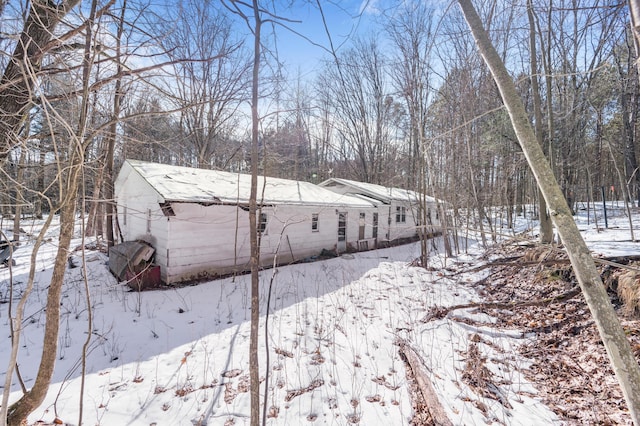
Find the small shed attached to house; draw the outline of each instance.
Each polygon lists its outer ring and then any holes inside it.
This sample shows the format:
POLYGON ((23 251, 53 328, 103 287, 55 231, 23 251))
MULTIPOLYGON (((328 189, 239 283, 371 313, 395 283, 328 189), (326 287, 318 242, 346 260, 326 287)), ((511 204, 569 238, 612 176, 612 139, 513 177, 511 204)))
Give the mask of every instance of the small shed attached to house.
MULTIPOLYGON (((213 277, 249 269, 250 253, 248 208, 250 189, 250 175, 126 160, 115 182, 115 189, 119 226, 124 241, 144 240, 155 248, 155 263, 160 265, 162 280, 167 284, 207 277, 213 277)), ((372 218, 382 203, 373 198, 343 194, 310 183, 283 179, 259 177, 258 184, 260 259, 262 265, 284 264, 318 255, 324 250, 337 252, 373 248, 366 242, 378 229, 365 218, 372 218)))
POLYGON ((381 224, 380 228, 385 230, 384 235, 380 235, 377 242, 395 242, 405 239, 417 238, 421 229, 428 235, 437 234, 440 230, 438 200, 433 197, 413 191, 397 188, 391 188, 379 185, 338 178, 331 178, 319 184, 319 185, 337 193, 359 197, 364 197, 375 200, 380 203, 376 220, 381 224))

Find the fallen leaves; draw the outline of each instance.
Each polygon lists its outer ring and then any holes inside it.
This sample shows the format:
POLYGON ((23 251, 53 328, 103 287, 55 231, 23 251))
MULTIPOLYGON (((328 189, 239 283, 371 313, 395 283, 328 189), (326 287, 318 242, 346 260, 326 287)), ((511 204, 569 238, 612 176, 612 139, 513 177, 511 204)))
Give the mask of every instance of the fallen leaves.
POLYGON ((292 358, 294 357, 293 353, 284 349, 275 347, 274 351, 275 353, 284 357, 288 358, 292 358))
POLYGON ((324 385, 324 380, 320 379, 315 379, 307 386, 303 388, 291 390, 287 391, 284 401, 289 402, 296 397, 312 391, 320 386, 324 385))
MULTIPOLYGON (((493 379, 493 374, 486 366, 486 358, 480 354, 478 344, 480 337, 476 334, 472 336, 470 344, 465 355, 466 359, 465 366, 461 379, 466 384, 478 395, 484 397, 496 400, 507 408, 513 408, 500 389, 495 383, 493 379)), ((486 409, 481 411, 486 413, 486 409)))
POLYGON ((375 384, 381 385, 391 390, 395 390, 399 389, 399 386, 390 384, 387 380, 385 376, 381 375, 376 377, 375 376, 372 380, 375 384))
MULTIPOLYGON (((565 422, 572 424, 630 424, 631 420, 620 390, 601 341, 583 297, 579 294, 572 298, 554 299, 551 303, 514 306, 508 310, 487 308, 486 312, 499 320, 497 325, 511 329, 516 328, 533 337, 520 345, 520 353, 533 361, 524 372, 528 380, 534 383, 545 403, 565 422)), ((521 265, 493 262, 490 276, 475 286, 477 291, 482 294, 486 304, 508 302, 514 300, 539 300, 568 293, 576 287, 575 277, 563 254, 556 249, 531 245, 530 254, 526 248, 505 244, 500 247, 496 257, 514 258, 518 256, 532 260, 529 264, 521 265)), ((640 321, 627 317, 617 299, 617 294, 610 292, 614 305, 618 307, 619 315, 632 346, 640 348, 640 333, 634 332, 640 329, 640 321)), ((479 371, 473 372, 464 370, 469 379, 482 386, 481 381, 488 378, 479 371)), ((602 270, 607 273, 607 265, 602 270)), ((640 357, 640 349, 635 356, 640 357)))

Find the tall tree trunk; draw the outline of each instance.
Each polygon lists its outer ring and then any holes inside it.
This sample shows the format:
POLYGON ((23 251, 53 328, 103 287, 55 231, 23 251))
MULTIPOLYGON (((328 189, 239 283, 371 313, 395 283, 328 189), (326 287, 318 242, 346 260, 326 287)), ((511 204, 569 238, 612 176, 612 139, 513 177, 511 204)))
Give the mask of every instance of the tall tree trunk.
MULTIPOLYGON (((7 426, 7 415, 9 407, 9 398, 11 390, 12 379, 17 363, 18 353, 20 345, 20 338, 27 300, 33 291, 36 271, 36 260, 38 251, 45 239, 45 235, 51 224, 53 216, 49 215, 46 219, 33 244, 33 249, 31 253, 30 264, 27 281, 21 297, 14 313, 12 303, 9 303, 8 314, 11 327, 11 351, 5 375, 4 387, 0 407, 0 426, 7 426)), ((51 211, 51 205, 49 202, 49 207, 51 211)))
MULTIPOLYGON (((553 84, 553 70, 551 69, 552 59, 551 51, 552 39, 552 29, 551 29, 553 5, 553 0, 549 0, 547 20, 548 24, 546 41, 546 45, 541 41, 540 49, 545 79, 545 94, 547 110, 547 132, 548 142, 547 151, 548 159, 551 169, 554 170, 555 159, 554 157, 555 123, 553 111, 554 111, 552 86, 553 84)), ((538 33, 543 34, 542 30, 538 27, 538 33)))
POLYGON ((20 158, 18 164, 15 187, 16 187, 16 203, 13 227, 13 238, 16 243, 20 240, 20 227, 22 212, 25 203, 24 191, 25 193, 24 180, 24 174, 26 158, 26 146, 21 148, 20 158))
POLYGON ((517 92, 514 82, 492 44, 473 5, 470 0, 458 0, 460 6, 482 56, 490 69, 498 87, 520 144, 550 209, 552 219, 565 246, 575 273, 606 349, 613 369, 620 384, 634 422, 640 425, 640 367, 636 361, 628 341, 613 308, 591 255, 572 217, 571 212, 533 131, 523 104, 517 92))
MULTIPOLYGON (((634 44, 636 52, 636 57, 640 57, 640 0, 629 0, 630 18, 632 31, 634 40, 634 44)), ((640 79, 640 62, 636 61, 636 65, 638 69, 638 76, 640 79)))
POLYGON ((35 81, 32 76, 39 71, 42 58, 54 33, 54 29, 67 12, 80 2, 80 0, 68 0, 58 3, 52 0, 32 0, 30 4, 29 14, 26 20, 19 40, 0 80, 0 142, 0 159, 6 158, 9 152, 16 144, 18 130, 30 108, 35 81))
MULTIPOLYGON (((638 80, 634 78, 634 80, 629 79, 623 86, 627 89, 622 91, 620 97, 624 123, 623 130, 624 150, 623 148, 624 162, 624 168, 626 181, 621 182, 627 187, 629 198, 627 201, 632 202, 639 199, 638 193, 639 191, 640 173, 638 173, 638 163, 636 155, 636 151, 635 140, 638 115, 638 105, 639 87, 638 80)), ((627 75, 634 74, 629 66, 627 75)))
POLYGON ((252 131, 251 152, 251 185, 249 205, 249 218, 251 255, 250 259, 251 273, 251 320, 249 361, 250 365, 250 426, 260 426, 260 392, 258 350, 259 316, 259 262, 260 250, 258 238, 257 219, 257 192, 259 123, 258 110, 259 88, 259 75, 261 55, 261 14, 258 4, 258 0, 253 0, 252 5, 253 9, 254 25, 253 31, 254 37, 254 50, 251 101, 252 131))
POLYGON ((37 167, 36 190, 36 196, 34 204, 34 214, 35 218, 39 219, 43 219, 43 199, 45 196, 44 191, 45 193, 44 183, 45 179, 46 155, 46 148, 44 138, 40 137, 39 140, 39 159, 37 167))
MULTIPOLYGON (((96 10, 97 0, 93 0, 88 24, 86 29, 82 73, 82 88, 81 107, 76 134, 70 138, 69 155, 69 164, 63 164, 60 160, 58 165, 60 220, 60 232, 58 242, 58 248, 54 262, 54 267, 47 295, 43 344, 39 367, 33 387, 17 401, 8 407, 7 422, 9 426, 19 426, 25 424, 29 414, 40 405, 45 398, 50 385, 57 356, 59 327, 60 323, 60 301, 71 241, 74 232, 75 216, 78 192, 86 150, 85 136, 87 124, 90 71, 93 63, 92 56, 92 28, 96 10)), ((13 336, 16 341, 20 336, 13 336)))
MULTIPOLYGON (((110 125, 107 144, 106 161, 105 169, 106 173, 105 185, 106 211, 106 230, 107 244, 109 248, 113 246, 115 242, 114 223, 114 208, 115 204, 113 166, 114 168, 114 156, 117 128, 121 107, 121 101, 123 96, 122 89, 122 79, 118 77, 115 83, 115 90, 113 102, 113 114, 110 125)), ((122 37, 124 29, 124 19, 127 5, 127 1, 123 0, 118 26, 116 41, 116 75, 120 75, 123 69, 121 53, 121 49, 122 37)))
MULTIPOLYGON (((43 347, 37 375, 33 387, 17 401, 8 408, 7 422, 8 426, 20 426, 25 424, 27 416, 42 403, 48 391, 56 360, 60 317, 60 302, 62 286, 67 263, 67 258, 75 222, 75 194, 66 201, 60 213, 60 231, 57 252, 52 276, 47 294, 47 298, 43 347)), ((77 172, 73 171, 69 179, 74 181, 68 190, 77 189, 77 172)))
POLYGON ((102 196, 102 191, 104 176, 104 167, 99 166, 103 161, 103 157, 99 156, 96 160, 97 166, 94 173, 96 173, 93 179, 93 190, 92 197, 89 203, 89 211, 86 217, 85 234, 86 237, 94 236, 98 237, 102 232, 99 217, 101 213, 100 204, 100 200, 102 196))
MULTIPOLYGON (((527 5, 527 12, 529 23, 530 49, 531 80, 533 97, 535 124, 535 131, 538 143, 543 147, 543 120, 541 102, 538 79, 538 73, 535 23, 532 0, 528 0, 527 5)), ((547 210, 546 202, 540 190, 539 191, 539 197, 540 242, 547 245, 553 241, 553 231, 551 219, 547 210)), ((547 113, 551 114, 552 110, 547 113)))

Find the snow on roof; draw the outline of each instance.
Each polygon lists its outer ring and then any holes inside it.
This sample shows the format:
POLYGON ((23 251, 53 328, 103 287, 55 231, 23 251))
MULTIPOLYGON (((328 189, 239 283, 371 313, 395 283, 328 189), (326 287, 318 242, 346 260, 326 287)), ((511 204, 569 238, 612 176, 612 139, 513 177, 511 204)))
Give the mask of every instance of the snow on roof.
MULTIPOLYGON (((229 204, 245 204, 249 202, 251 175, 146 162, 135 160, 126 160, 129 166, 139 174, 158 192, 165 202, 207 202, 229 204)), ((311 183, 284 179, 258 176, 258 200, 263 204, 327 205, 361 208, 372 207, 373 203, 348 195, 339 194, 311 183)))
MULTIPOLYGON (((330 187, 336 184, 350 187, 362 194, 386 202, 393 200, 405 201, 409 200, 414 201, 422 200, 421 194, 417 192, 409 190, 397 188, 391 188, 380 185, 355 181, 346 179, 336 178, 331 178, 319 184, 321 186, 326 187, 330 187)), ((425 196, 425 200, 429 202, 436 202, 436 198, 426 195, 425 196)))
POLYGON ((354 193, 349 193, 348 196, 366 201, 367 202, 377 206, 384 204, 381 200, 369 196, 364 194, 354 193))

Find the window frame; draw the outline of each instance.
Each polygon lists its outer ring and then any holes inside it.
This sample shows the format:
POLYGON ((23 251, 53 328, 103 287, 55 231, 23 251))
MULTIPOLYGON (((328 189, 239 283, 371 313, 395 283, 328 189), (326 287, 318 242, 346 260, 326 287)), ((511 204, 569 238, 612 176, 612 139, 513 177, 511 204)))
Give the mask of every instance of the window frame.
POLYGON ((268 217, 267 213, 261 212, 260 213, 258 219, 258 221, 257 230, 259 234, 263 234, 267 232, 266 231, 268 223, 268 217))
POLYGON ((338 215, 338 242, 346 242, 347 238, 347 213, 345 212, 339 212, 338 215))

